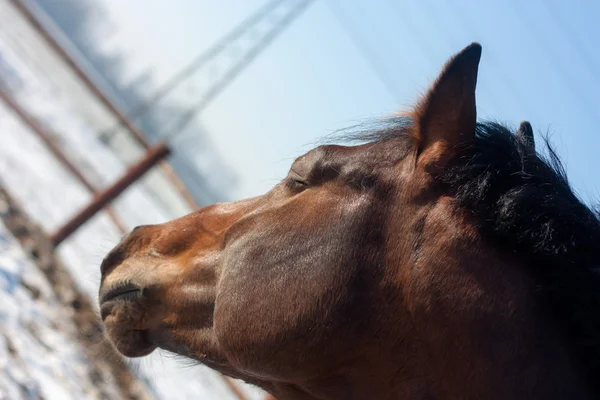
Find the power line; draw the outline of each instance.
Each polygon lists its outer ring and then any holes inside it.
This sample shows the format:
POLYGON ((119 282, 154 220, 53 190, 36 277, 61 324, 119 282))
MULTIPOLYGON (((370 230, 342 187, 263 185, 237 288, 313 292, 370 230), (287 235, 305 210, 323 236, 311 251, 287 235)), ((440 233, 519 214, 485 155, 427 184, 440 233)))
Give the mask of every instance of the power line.
POLYGON ((600 65, 593 56, 589 53, 585 47, 581 46, 580 41, 576 40, 576 34, 569 24, 565 21, 563 16, 555 9, 556 5, 550 1, 541 2, 547 9, 549 13, 563 32, 566 39, 570 42, 571 46, 579 55, 584 60, 583 64, 594 79, 598 80, 598 71, 600 71, 600 65))
POLYGON ((596 120, 600 120, 597 116, 596 110, 592 108, 591 104, 581 99, 580 92, 585 92, 581 90, 578 92, 580 88, 576 88, 570 83, 578 82, 564 65, 563 59, 557 56, 555 51, 553 51, 551 45, 548 44, 539 28, 536 18, 531 17, 528 9, 518 2, 515 2, 521 10, 515 13, 520 18, 527 24, 533 37, 550 59, 552 63, 548 63, 564 78, 565 77, 570 78, 570 82, 564 85, 571 93, 576 102, 588 113, 590 118, 596 120))
MULTIPOLYGON (((207 50, 203 52, 190 63, 175 74, 152 95, 127 115, 131 119, 136 119, 142 116, 194 74, 204 68, 208 75, 218 68, 218 62, 231 62, 222 70, 226 70, 220 78, 212 81, 202 96, 202 100, 196 103, 193 114, 200 112, 282 31, 314 0, 274 0, 267 3, 228 34, 219 40, 207 50), (268 25, 262 35, 253 35, 261 23, 268 25), (244 38, 249 40, 250 44, 247 49, 240 51, 234 51, 242 47, 244 38)), ((180 123, 173 124, 174 129, 183 129, 191 118, 192 111, 188 109, 180 118, 180 123)), ((103 140, 107 141, 117 134, 121 123, 99 134, 103 140)))
POLYGON ((355 24, 351 22, 344 12, 340 12, 341 7, 337 7, 336 11, 330 2, 326 2, 329 6, 334 16, 342 27, 353 44, 363 58, 369 65, 383 86, 395 102, 399 103, 400 99, 395 88, 396 85, 394 80, 385 69, 380 62, 374 61, 378 58, 376 53, 368 43, 362 38, 360 33, 357 32, 355 24))
POLYGON ((227 68, 220 78, 214 81, 212 85, 200 99, 200 100, 190 107, 181 116, 166 132, 163 137, 166 138, 173 137, 183 132, 190 122, 210 104, 235 77, 253 60, 293 21, 315 0, 303 0, 297 2, 295 6, 288 10, 275 21, 271 21, 272 25, 269 30, 253 43, 244 53, 239 55, 236 61, 227 68))

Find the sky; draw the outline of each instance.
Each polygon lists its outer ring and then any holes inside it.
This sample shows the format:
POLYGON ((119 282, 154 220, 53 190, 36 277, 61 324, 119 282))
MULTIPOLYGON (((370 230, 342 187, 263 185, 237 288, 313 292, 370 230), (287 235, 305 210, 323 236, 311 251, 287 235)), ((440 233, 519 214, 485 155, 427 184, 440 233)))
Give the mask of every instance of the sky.
MULTIPOLYGON (((478 118, 498 120, 516 127, 522 119, 530 120, 536 133, 549 134, 565 163, 573 185, 583 199, 592 202, 600 200, 600 99, 600 55, 596 43, 600 35, 600 2, 593 0, 542 0, 493 2, 476 0, 397 1, 393 0, 316 0, 199 116, 220 155, 239 175, 239 183, 231 199, 263 194, 285 176, 293 159, 318 144, 319 140, 338 129, 408 109, 428 87, 448 58, 475 40, 484 45, 477 91, 478 118)), ((106 4, 112 26, 101 35, 105 51, 122 51, 128 55, 127 73, 132 77, 151 70, 157 86, 264 4, 265 0, 97 0, 106 4)))

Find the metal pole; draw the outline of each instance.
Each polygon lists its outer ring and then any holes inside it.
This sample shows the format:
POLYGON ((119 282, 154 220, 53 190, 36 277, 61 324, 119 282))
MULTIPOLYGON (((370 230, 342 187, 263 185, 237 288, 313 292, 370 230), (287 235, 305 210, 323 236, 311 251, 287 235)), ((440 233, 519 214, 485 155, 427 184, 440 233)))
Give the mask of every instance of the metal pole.
MULTIPOLYGON (((241 23, 231 32, 219 40, 207 50, 203 52, 187 65, 173 76, 153 93, 150 97, 128 113, 130 118, 134 120, 149 111, 155 105, 181 84, 204 65, 216 57, 219 53, 223 52, 224 48, 247 32, 249 28, 261 20, 280 4, 284 0, 273 0, 260 8, 257 12, 241 23)), ((111 129, 100 134, 108 139, 114 134, 121 125, 120 123, 111 129)))
MULTIPOLYGON (((149 143, 138 129, 117 107, 108 97, 92 80, 55 39, 24 3, 23 0, 10 0, 11 3, 20 11, 47 43, 67 64, 93 94, 116 116, 118 120, 132 135, 137 142, 146 149, 150 147, 149 143)), ((166 163, 161 163, 160 167, 174 185, 177 190, 192 210, 200 207, 186 190, 185 186, 170 166, 166 163)))
POLYGON ((228 387, 239 400, 248 400, 247 396, 245 395, 230 377, 223 375, 221 375, 225 383, 228 387))
POLYGON ((163 159, 170 154, 170 150, 166 142, 163 142, 150 148, 142 160, 128 169, 125 174, 112 185, 96 195, 88 205, 50 236, 52 244, 56 247, 86 222, 99 211, 122 193, 133 183, 137 180, 163 159))
MULTIPOLYGON (((20 117, 21 121, 27 125, 42 141, 59 162, 83 184, 92 194, 97 191, 90 182, 66 156, 58 146, 54 142, 51 138, 50 133, 43 128, 15 101, 12 98, 0 85, 0 99, 14 112, 20 117)), ((106 212, 121 233, 125 233, 126 229, 112 208, 107 207, 106 212)))
POLYGON ((120 123, 130 131, 138 143, 148 149, 148 143, 142 134, 138 130, 113 103, 109 100, 107 95, 98 87, 97 87, 89 77, 45 28, 36 17, 29 9, 22 0, 10 0, 13 5, 17 8, 41 35, 47 43, 69 66, 88 88, 118 119, 120 123))

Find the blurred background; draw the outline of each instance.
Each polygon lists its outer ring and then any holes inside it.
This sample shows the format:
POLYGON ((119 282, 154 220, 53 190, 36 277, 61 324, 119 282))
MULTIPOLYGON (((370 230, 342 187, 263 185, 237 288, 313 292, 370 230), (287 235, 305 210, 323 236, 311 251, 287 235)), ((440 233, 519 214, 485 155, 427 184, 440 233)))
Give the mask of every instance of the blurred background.
POLYGON ((265 399, 263 392, 160 352, 126 365, 133 372, 136 390, 125 389, 113 369, 94 366, 96 347, 81 342, 80 306, 65 303, 27 241, 32 238, 6 222, 9 214, 19 213, 33 225, 40 224, 49 245, 80 295, 95 298, 98 289, 100 261, 125 232, 138 225, 168 221, 204 205, 262 194, 285 176, 292 160, 338 129, 385 116, 409 107, 433 80, 446 60, 474 40, 484 45, 477 91, 479 118, 498 120, 512 126, 529 119, 538 135, 549 135, 565 163, 573 185, 584 202, 597 203, 599 191, 600 59, 597 42, 600 37, 600 3, 593 0, 476 1, 332 0, 0 0, 0 188, 6 191, 0 207, 0 327, 0 399, 45 398, 265 399))

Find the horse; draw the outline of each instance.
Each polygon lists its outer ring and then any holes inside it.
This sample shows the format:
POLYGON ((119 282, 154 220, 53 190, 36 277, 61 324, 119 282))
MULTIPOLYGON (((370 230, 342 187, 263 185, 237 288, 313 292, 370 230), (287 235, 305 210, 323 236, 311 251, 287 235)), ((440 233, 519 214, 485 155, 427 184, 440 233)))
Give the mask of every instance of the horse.
POLYGON ((474 42, 448 60, 437 79, 411 110, 390 118, 374 129, 354 130, 336 144, 322 144, 293 161, 287 176, 264 195, 235 202, 214 204, 167 223, 137 227, 109 252, 101 265, 100 312, 108 338, 125 357, 143 357, 158 348, 192 359, 228 376, 257 385, 278 399, 587 399, 600 397, 600 217, 571 190, 560 160, 549 144, 538 152, 530 123, 524 122, 516 131, 497 122, 477 121, 475 92, 482 47, 474 42))

